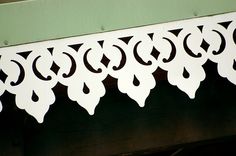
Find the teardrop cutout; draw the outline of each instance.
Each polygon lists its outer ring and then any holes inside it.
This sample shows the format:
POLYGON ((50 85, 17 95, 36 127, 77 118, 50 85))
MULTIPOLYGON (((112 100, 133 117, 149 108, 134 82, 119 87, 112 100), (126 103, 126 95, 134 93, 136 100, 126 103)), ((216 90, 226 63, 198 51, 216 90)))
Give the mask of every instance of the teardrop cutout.
POLYGON ((86 84, 84 82, 83 91, 85 94, 89 94, 90 90, 86 84))
POLYGON ((139 86, 140 84, 140 82, 134 74, 134 77, 133 82, 134 86, 139 86))
POLYGON ((35 92, 34 93, 34 89, 31 97, 32 101, 36 102, 40 99, 39 98, 35 92))
POLYGON ((186 69, 185 68, 184 66, 183 77, 187 79, 188 79, 190 75, 186 69))
POLYGON ((234 59, 233 68, 235 71, 236 69, 236 61, 234 59))

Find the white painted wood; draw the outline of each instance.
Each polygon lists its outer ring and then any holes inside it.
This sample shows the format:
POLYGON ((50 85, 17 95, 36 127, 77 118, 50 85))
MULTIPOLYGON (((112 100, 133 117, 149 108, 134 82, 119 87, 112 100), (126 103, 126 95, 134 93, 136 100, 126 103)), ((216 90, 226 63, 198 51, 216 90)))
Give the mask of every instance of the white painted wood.
MULTIPOLYGON (((126 94, 137 102, 139 106, 143 107, 151 89, 155 88, 156 82, 152 74, 159 67, 167 71, 168 80, 172 85, 176 86, 187 94, 190 98, 194 98, 201 81, 205 79, 206 74, 202 66, 208 59, 218 64, 218 72, 220 76, 225 77, 234 84, 236 84, 236 13, 229 13, 220 15, 167 23, 97 34, 41 42, 9 47, 0 49, 0 96, 6 91, 16 95, 15 101, 17 106, 21 109, 25 109, 28 113, 36 118, 38 122, 42 123, 44 116, 48 110, 50 105, 54 103, 56 98, 52 88, 59 82, 68 87, 68 96, 71 100, 75 101, 92 115, 101 97, 105 95, 106 90, 102 81, 109 75, 118 79, 118 88, 121 92, 126 94)), ((0 110, 2 109, 1 100, 0 102, 0 110)))

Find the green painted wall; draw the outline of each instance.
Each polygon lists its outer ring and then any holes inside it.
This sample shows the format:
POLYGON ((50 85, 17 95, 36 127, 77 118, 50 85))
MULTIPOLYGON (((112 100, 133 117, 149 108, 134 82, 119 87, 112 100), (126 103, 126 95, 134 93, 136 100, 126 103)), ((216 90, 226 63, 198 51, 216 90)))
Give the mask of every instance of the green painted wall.
POLYGON ((0 47, 26 43, 46 40, 88 34, 114 30, 140 26, 165 22, 183 19, 229 12, 236 11, 236 0, 155 0, 31 0, 29 1, 24 1, 13 3, 8 3, 0 4, 0 47))

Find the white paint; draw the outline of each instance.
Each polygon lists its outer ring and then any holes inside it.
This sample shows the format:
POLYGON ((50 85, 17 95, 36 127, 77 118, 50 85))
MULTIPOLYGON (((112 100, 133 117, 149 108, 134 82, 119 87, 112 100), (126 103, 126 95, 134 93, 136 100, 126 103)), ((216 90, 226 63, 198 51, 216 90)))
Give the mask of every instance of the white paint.
MULTIPOLYGON (((151 89, 155 87, 156 83, 152 73, 159 67, 167 71, 168 80, 172 85, 176 86, 187 94, 190 98, 194 98, 201 81, 205 79, 206 74, 202 66, 208 59, 218 64, 218 71, 221 76, 226 78, 235 85, 236 83, 236 72, 233 66, 236 55, 236 44, 233 38, 233 32, 236 36, 236 13, 229 13, 220 15, 155 25, 123 30, 91 35, 68 38, 2 48, 0 50, 0 71, 3 75, 7 75, 6 80, 3 76, 0 80, 0 96, 6 91, 16 95, 16 105, 36 118, 38 122, 42 123, 44 116, 48 110, 50 105, 55 102, 55 97, 52 88, 59 82, 68 87, 68 96, 71 100, 75 101, 92 115, 101 97, 105 95, 106 90, 102 81, 106 78, 108 74, 118 79, 118 89, 133 99, 142 107, 145 105, 145 101, 149 94, 151 89), (164 59, 171 59, 170 52, 176 48, 176 53, 173 60, 165 62, 164 59), (84 44, 79 48, 78 52, 67 45, 84 44), (127 44, 118 38, 133 36, 127 44), (19 55, 26 51, 32 51, 26 59, 19 55), (232 21, 227 28, 217 23, 232 21), (182 29, 178 35, 172 34, 169 30, 182 29), (51 70, 52 64, 60 67, 58 72, 51 70), (208 45, 207 51, 202 48, 203 39, 208 45), (159 51, 159 55, 153 55, 152 50, 154 48, 159 51), (189 54, 183 42, 186 41, 187 47, 193 52, 189 54), (109 59, 108 64, 100 62, 105 58, 109 59), (222 47, 220 54, 213 54, 214 50, 218 51, 222 47), (47 48, 54 47, 52 55, 47 48), (76 65, 76 71, 71 67, 74 61, 76 65), (102 40, 104 41, 102 48, 98 42, 102 40), (138 56, 133 54, 136 46, 138 56), (203 26, 202 33, 197 26, 203 26), (122 68, 118 70, 113 69, 118 66, 122 68), (122 64, 124 57, 126 61, 125 65, 122 64), (201 55, 198 57, 193 57, 189 55, 201 55), (87 54, 87 64, 84 59, 87 54), (153 33, 152 38, 147 35, 153 33), (225 39, 226 44, 222 44, 225 39), (91 72, 90 68, 95 71, 91 72), (35 71, 33 66, 35 63, 35 71), (122 57, 122 50, 124 52, 122 57), (25 73, 22 77, 23 71, 25 73)), ((0 110, 3 108, 0 100, 0 110)))

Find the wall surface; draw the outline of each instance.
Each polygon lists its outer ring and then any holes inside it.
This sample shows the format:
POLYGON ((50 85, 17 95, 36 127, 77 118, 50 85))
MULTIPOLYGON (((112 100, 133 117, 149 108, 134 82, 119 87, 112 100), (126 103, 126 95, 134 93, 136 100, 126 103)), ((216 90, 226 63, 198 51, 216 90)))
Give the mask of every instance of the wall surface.
POLYGON ((131 155, 136 153, 141 154, 152 151, 156 151, 177 146, 181 147, 185 144, 208 140, 235 136, 236 132, 236 115, 235 94, 236 86, 232 84, 217 74, 216 68, 216 64, 209 62, 204 67, 207 74, 206 80, 202 82, 195 99, 189 99, 187 95, 164 80, 157 81, 157 86, 152 90, 145 107, 141 108, 126 95, 119 92, 115 86, 111 87, 101 101, 96 109, 95 115, 91 116, 75 102, 70 101, 66 94, 66 88, 60 84, 54 89, 57 96, 56 102, 51 106, 49 111, 46 115, 44 123, 40 124, 32 117, 22 110, 16 109, 14 102, 14 96, 7 93, 1 98, 4 110, 0 114, 0 155, 7 156, 13 155, 18 156, 24 155, 29 156, 60 156, 69 155, 73 156, 80 155, 111 155, 125 153, 131 155))

